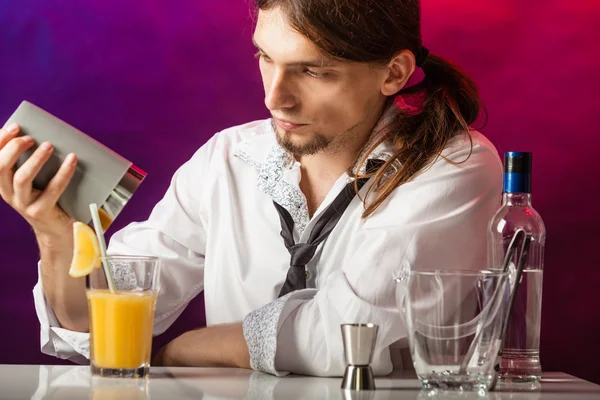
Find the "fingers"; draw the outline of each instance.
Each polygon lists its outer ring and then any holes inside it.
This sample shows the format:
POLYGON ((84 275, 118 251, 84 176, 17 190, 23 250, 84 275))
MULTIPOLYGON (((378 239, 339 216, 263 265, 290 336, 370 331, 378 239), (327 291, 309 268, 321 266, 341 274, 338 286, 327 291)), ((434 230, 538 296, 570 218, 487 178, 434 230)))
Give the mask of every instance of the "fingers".
POLYGON ((55 175, 50 181, 44 191, 35 190, 32 186, 34 180, 54 151, 53 146, 49 143, 42 143, 24 163, 14 172, 14 167, 19 157, 35 143, 34 139, 28 136, 17 137, 20 130, 19 125, 12 124, 0 130, 0 196, 19 213, 36 229, 41 227, 53 231, 55 224, 66 216, 57 205, 58 199, 64 192, 76 171, 77 159, 74 154, 69 154, 55 175))
POLYGON ((49 142, 44 142, 34 152, 18 169, 14 174, 13 178, 14 200, 15 204, 21 206, 28 205, 32 199, 31 197, 33 181, 53 152, 53 147, 49 142))
POLYGON ((34 144, 34 139, 28 136, 11 139, 3 148, 0 149, 0 195, 7 201, 12 198, 14 193, 13 186, 13 168, 16 162, 23 152, 29 148, 34 144))
POLYGON ((20 129, 20 127, 16 124, 11 124, 4 128, 0 129, 0 149, 1 149, 12 139, 19 133, 20 129))
MULTIPOLYGON (((0 151, 4 148, 7 143, 16 137, 20 129, 17 124, 10 124, 4 128, 0 129, 0 151)), ((12 186, 8 179, 2 179, 2 176, 6 176, 11 177, 12 171, 7 174, 5 172, 6 167, 0 166, 0 194, 3 199, 7 201, 10 199, 6 196, 12 196, 12 186)), ((7 165, 9 163, 4 163, 7 165)))
POLYGON ((35 218, 36 212, 43 212, 55 206, 55 205, 62 194, 67 187, 76 170, 77 160, 75 154, 69 154, 65 159, 61 166, 55 175, 50 181, 47 186, 37 200, 32 203, 31 208, 32 217, 35 218))
POLYGON ((14 165, 23 152, 32 146, 35 142, 33 138, 29 136, 25 136, 11 139, 0 151, 0 174, 9 171, 12 173, 12 169, 14 165))

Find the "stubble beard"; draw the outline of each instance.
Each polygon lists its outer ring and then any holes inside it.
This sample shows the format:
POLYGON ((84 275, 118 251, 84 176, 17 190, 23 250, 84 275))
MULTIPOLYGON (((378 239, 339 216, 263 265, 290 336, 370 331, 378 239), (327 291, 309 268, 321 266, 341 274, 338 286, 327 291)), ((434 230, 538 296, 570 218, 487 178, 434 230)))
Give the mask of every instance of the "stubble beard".
POLYGON ((271 123, 278 143, 284 150, 297 157, 302 156, 309 156, 324 152, 333 154, 344 150, 348 144, 356 139, 357 133, 360 123, 352 127, 339 136, 334 138, 330 138, 318 133, 312 133, 309 141, 301 144, 294 143, 292 139, 292 133, 288 131, 281 132, 275 122, 272 119, 271 123))
POLYGON ((301 144, 294 143, 292 139, 292 133, 288 131, 281 132, 275 122, 271 120, 271 124, 275 133, 278 144, 286 151, 295 156, 307 156, 316 154, 325 150, 333 140, 317 133, 312 133, 310 140, 301 144))

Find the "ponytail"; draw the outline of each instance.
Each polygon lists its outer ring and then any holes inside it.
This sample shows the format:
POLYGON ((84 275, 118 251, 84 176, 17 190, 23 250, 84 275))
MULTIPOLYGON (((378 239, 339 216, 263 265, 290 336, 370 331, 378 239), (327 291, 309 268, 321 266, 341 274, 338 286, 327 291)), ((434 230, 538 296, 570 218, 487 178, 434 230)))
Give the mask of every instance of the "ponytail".
MULTIPOLYGON (((414 108, 402 108, 394 104, 389 105, 398 109, 382 129, 378 129, 361 154, 358 165, 364 165, 368 156, 380 144, 387 140, 392 144, 393 154, 377 172, 360 175, 360 177, 372 177, 373 182, 366 197, 372 192, 375 196, 364 209, 363 218, 370 216, 378 209, 395 188, 411 180, 419 172, 436 160, 441 154, 450 139, 459 134, 466 134, 472 142, 469 126, 477 119, 482 105, 474 82, 457 66, 444 58, 429 53, 421 65, 425 78, 417 84, 401 90, 395 97, 415 99, 418 106, 414 108)), ((359 178, 358 173, 353 173, 354 177, 359 178)), ((392 97, 390 103, 394 103, 392 97)))

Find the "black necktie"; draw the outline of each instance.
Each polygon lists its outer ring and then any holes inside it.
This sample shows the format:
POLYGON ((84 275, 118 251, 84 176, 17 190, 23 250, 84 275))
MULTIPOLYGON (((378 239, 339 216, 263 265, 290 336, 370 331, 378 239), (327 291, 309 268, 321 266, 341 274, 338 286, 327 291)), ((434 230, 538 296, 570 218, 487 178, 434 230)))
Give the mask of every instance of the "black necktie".
MULTIPOLYGON (((279 214, 282 228, 281 235, 284 239, 284 243, 291 255, 290 266, 284 283, 279 293, 279 297, 293 291, 306 288, 306 277, 305 266, 313 257, 319 244, 325 240, 337 224, 346 209, 356 194, 354 187, 354 182, 349 182, 341 192, 325 210, 316 222, 312 230, 306 243, 300 243, 296 244, 293 237, 294 220, 287 210, 276 202, 274 204, 279 214)), ((384 162, 380 160, 375 159, 367 161, 367 171, 370 173, 375 172, 384 162)), ((361 178, 356 181, 359 191, 369 179, 361 178)))

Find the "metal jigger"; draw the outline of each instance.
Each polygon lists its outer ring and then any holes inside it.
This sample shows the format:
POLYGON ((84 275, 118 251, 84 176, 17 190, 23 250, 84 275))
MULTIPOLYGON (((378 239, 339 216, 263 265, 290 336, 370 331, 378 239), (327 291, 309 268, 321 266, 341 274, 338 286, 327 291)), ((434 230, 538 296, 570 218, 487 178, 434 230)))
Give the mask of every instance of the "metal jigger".
POLYGON ((341 388, 347 390, 361 391, 362 390, 375 390, 375 385, 373 373, 370 364, 372 360, 378 329, 378 325, 370 324, 345 324, 341 325, 344 349, 346 361, 348 365, 344 375, 341 388))

